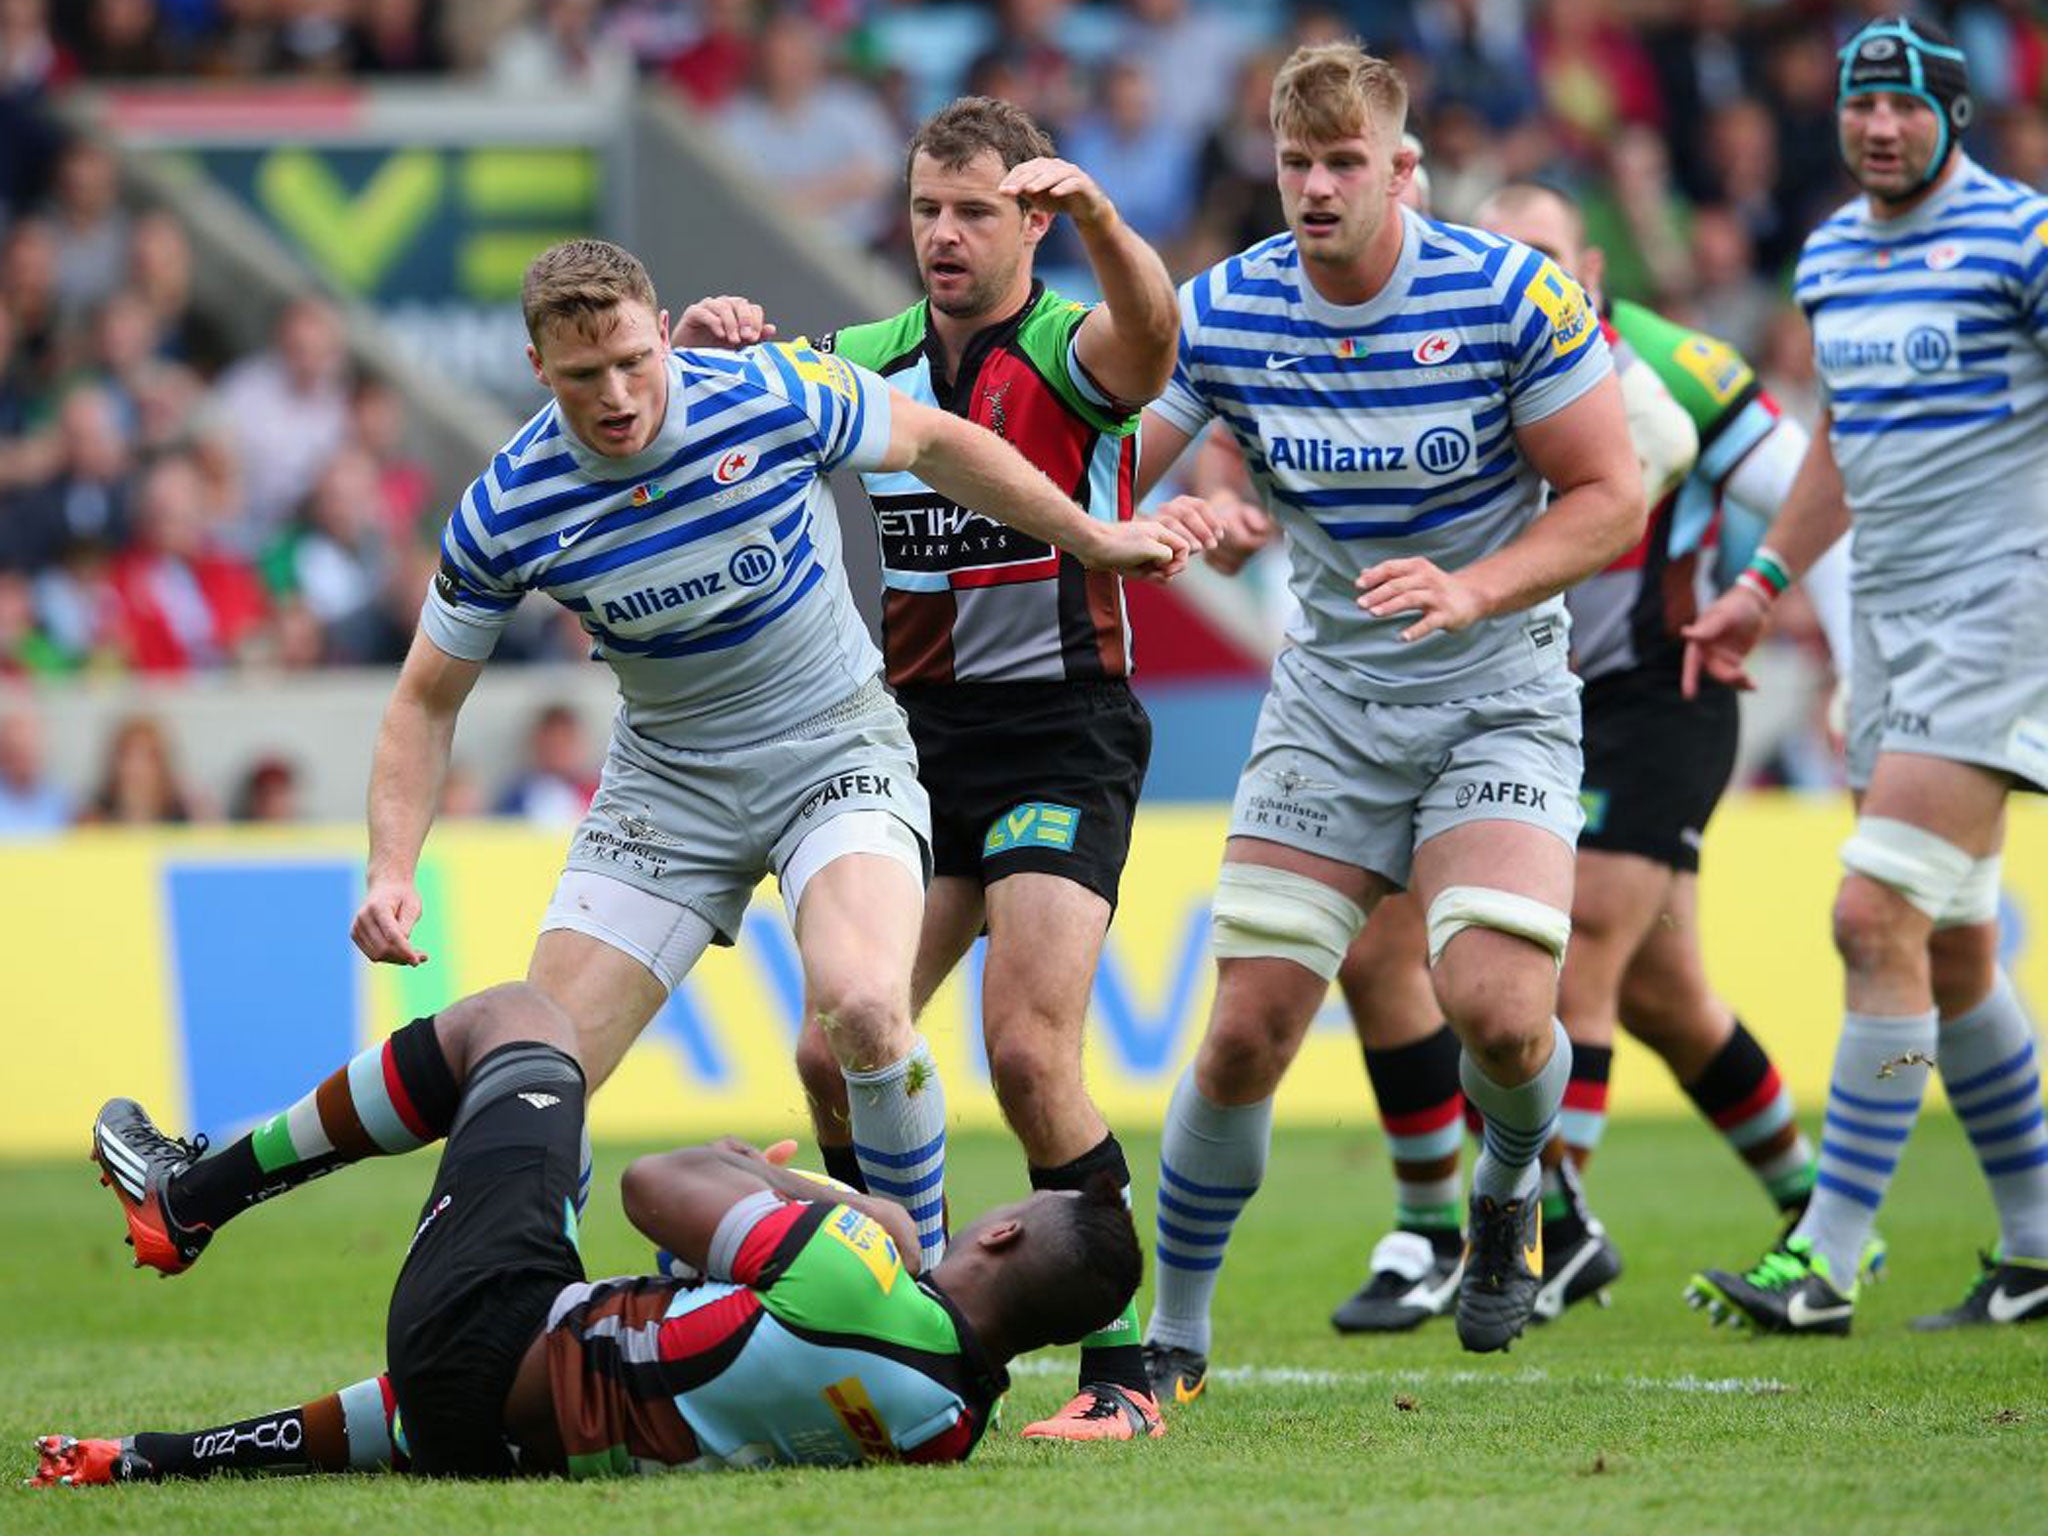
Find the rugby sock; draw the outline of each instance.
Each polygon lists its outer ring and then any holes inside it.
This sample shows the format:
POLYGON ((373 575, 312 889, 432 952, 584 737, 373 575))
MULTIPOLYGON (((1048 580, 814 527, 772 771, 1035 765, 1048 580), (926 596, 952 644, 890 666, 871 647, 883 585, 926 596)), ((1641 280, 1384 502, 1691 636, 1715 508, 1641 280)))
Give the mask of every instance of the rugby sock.
POLYGON ((937 1070, 926 1041, 918 1035, 908 1056, 873 1072, 844 1071, 849 1093, 853 1148, 866 1190, 905 1205, 916 1226, 924 1271, 928 1273, 944 1256, 946 1239, 943 1185, 946 1135, 945 1098, 937 1070))
POLYGON ((819 1149, 825 1172, 831 1177, 861 1192, 867 1192, 867 1187, 857 1154, 851 1143, 834 1145, 821 1143, 819 1149))
MULTIPOLYGON (((1099 1383, 1121 1386, 1149 1396, 1151 1391, 1143 1359, 1134 1296, 1117 1319, 1105 1328, 1084 1337, 1080 1343, 1079 1383, 1084 1386, 1099 1383)), ((1108 1174, 1121 1190, 1127 1207, 1131 1204, 1131 1178, 1125 1154, 1113 1132, 1078 1158, 1053 1168, 1030 1166, 1028 1173, 1032 1189, 1081 1190, 1098 1174, 1108 1174)))
POLYGON ((1176 1084, 1163 1129, 1156 1235, 1156 1280, 1154 1306, 1145 1333, 1146 1341, 1207 1354, 1210 1341, 1210 1307, 1232 1226, 1262 1180, 1270 1145, 1273 1108, 1271 1098, 1241 1106, 1216 1105, 1200 1093, 1191 1066, 1176 1084))
POLYGON ((1612 1047, 1573 1043, 1569 1077, 1565 1087, 1558 1128, 1573 1163, 1582 1169, 1600 1145, 1606 1124, 1612 1047))
POLYGON ((1762 1046, 1737 1018, 1731 1037, 1693 1082, 1682 1085, 1698 1110, 1721 1134, 1745 1162, 1782 1212, 1801 1212, 1810 1197, 1816 1173, 1813 1149, 1796 1121, 1792 1096, 1762 1046))
POLYGON ((1464 1102, 1457 1075, 1460 1047, 1447 1023, 1422 1040, 1389 1049, 1365 1048, 1364 1057, 1392 1162, 1396 1203, 1395 1225, 1424 1235, 1460 1229, 1463 1220, 1458 1169, 1464 1102))
POLYGON ((143 1432, 126 1438, 124 1445, 147 1463, 148 1470, 137 1469, 136 1481, 199 1478, 223 1471, 276 1473, 370 1471, 405 1467, 406 1459, 396 1446, 393 1431, 395 1400, 388 1376, 377 1376, 300 1406, 217 1427, 178 1433, 143 1432))
POLYGON ((1472 1173, 1472 1193, 1500 1200, 1527 1198, 1538 1192, 1538 1157, 1555 1130, 1571 1068, 1572 1045, 1561 1024, 1553 1018, 1553 1052, 1548 1062, 1528 1082, 1513 1086, 1502 1085, 1489 1078, 1469 1053, 1461 1053, 1460 1074, 1465 1095, 1483 1116, 1483 1148, 1472 1173))
POLYGON ((173 1219, 183 1225, 215 1228, 250 1206, 365 1157, 406 1153, 446 1136, 456 1114, 459 1087, 438 1040, 433 1017, 413 1021, 384 1041, 365 1050, 300 1101, 225 1148, 198 1161, 172 1181, 168 1193, 173 1219))
POLYGON ((1932 1011, 1902 1018, 1847 1012, 1832 1070, 1815 1186, 1806 1210, 1792 1235, 1808 1240, 1826 1261, 1833 1284, 1846 1295, 1854 1285, 1870 1230, 1917 1116, 1929 1073, 1922 1061, 1933 1059, 1937 1040, 1936 1014, 1932 1011))
POLYGON ((2040 1074, 2033 1030, 2007 975, 2000 969, 1990 994, 1974 1009, 1940 1026, 1938 1060, 1948 1098, 1976 1150, 1999 1215, 2002 1258, 2038 1261, 2048 1259, 2048 1125, 2044 1125, 2040 1074))

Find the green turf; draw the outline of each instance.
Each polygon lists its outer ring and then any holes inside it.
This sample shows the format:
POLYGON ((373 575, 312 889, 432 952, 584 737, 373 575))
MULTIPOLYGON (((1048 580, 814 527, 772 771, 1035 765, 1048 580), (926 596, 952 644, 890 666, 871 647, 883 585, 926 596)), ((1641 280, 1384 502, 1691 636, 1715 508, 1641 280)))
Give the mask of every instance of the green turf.
MULTIPOLYGON (((1403 1339, 1338 1340, 1325 1316, 1353 1284, 1388 1202, 1377 1139, 1347 1131, 1282 1133, 1262 1195, 1240 1226, 1219 1300, 1216 1364, 1266 1373, 1218 1381, 1159 1444, 1095 1447, 1025 1445, 1014 1430, 1066 1396, 1068 1363, 1051 1357, 1025 1363, 998 1432, 967 1468, 735 1474, 595 1485, 425 1486, 390 1477, 246 1482, 64 1493, 0 1489, 0 1532, 273 1533, 623 1533, 1247 1531, 1584 1532, 2008 1533, 2041 1529, 2048 1488, 2048 1327, 1921 1338, 1905 1322, 1960 1295, 1991 1222, 1981 1183, 1955 1123, 1931 1116, 1916 1135, 1886 1214, 1893 1277, 1867 1292, 1852 1340, 1760 1341, 1715 1330, 1677 1302, 1686 1275, 1701 1262, 1747 1263, 1771 1235, 1765 1204, 1728 1154, 1692 1122, 1617 1123, 1593 1172, 1592 1191, 1629 1263, 1610 1310, 1583 1309, 1498 1358, 1463 1356, 1445 1322, 1403 1339), (1274 1367, 1327 1375, 1287 1381, 1274 1367)), ((253 1214, 219 1239, 195 1273, 169 1283, 128 1271, 112 1203, 83 1158, 58 1165, 0 1165, 6 1224, 0 1259, 0 1471, 18 1484, 34 1432, 189 1427, 269 1409, 362 1376, 377 1364, 386 1293, 431 1169, 425 1157, 357 1168, 253 1214)), ((998 1137, 959 1138, 952 1163, 956 1210, 1009 1195, 1019 1180, 1014 1154, 998 1137)), ((594 1272, 640 1268, 644 1249, 601 1199, 584 1228, 594 1272)), ((1154 1145, 1131 1146, 1141 1187, 1152 1184, 1154 1145)), ((626 1154, 603 1151, 600 1191, 626 1154)))

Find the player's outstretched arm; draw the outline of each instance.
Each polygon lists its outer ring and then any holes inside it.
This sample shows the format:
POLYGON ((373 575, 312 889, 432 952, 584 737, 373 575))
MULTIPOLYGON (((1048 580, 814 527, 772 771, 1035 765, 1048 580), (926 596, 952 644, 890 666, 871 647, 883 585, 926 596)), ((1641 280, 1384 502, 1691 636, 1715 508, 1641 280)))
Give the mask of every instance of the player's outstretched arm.
POLYGON ((1165 580, 1182 570, 1193 547, 1184 534, 1145 517, 1122 522, 1095 520, 1058 490, 1048 478, 1004 440, 980 426, 890 390, 890 442, 879 469, 908 472, 953 501, 1071 553, 1087 567, 1165 580))
POLYGON ((1498 551, 1456 572, 1445 572, 1424 558, 1401 558, 1370 567, 1358 577, 1359 605, 1379 617, 1415 612, 1417 619, 1401 635, 1411 641, 1440 630, 1460 630, 1481 619, 1529 608, 1612 563, 1641 537, 1647 513, 1642 474, 1631 443, 1618 381, 1610 375, 1545 419, 1516 428, 1516 440, 1524 456, 1553 490, 1551 506, 1518 537, 1498 551))
POLYGON ((1079 360, 1095 383, 1113 399, 1140 405, 1157 397, 1172 374, 1178 338, 1179 314, 1173 283, 1160 256, 1123 221, 1111 200, 1087 173, 1064 159, 1040 158, 1020 163, 1006 174, 999 190, 1032 206, 1070 217, 1103 298, 1083 323, 1074 341, 1079 360))
POLYGON ((822 1183, 813 1176, 780 1166, 795 1149, 795 1142, 779 1142, 764 1153, 733 1137, 717 1142, 639 1158, 629 1165, 621 1179, 622 1204, 630 1222, 660 1247, 694 1269, 722 1279, 710 1263, 713 1240, 724 1217, 742 1201, 766 1191, 790 1200, 838 1202, 859 1210, 881 1224, 895 1242, 903 1264, 912 1274, 918 1272, 920 1248, 915 1225, 905 1208, 878 1197, 822 1183))
POLYGON ((419 855, 432 822, 449 763, 457 715, 481 672, 482 663, 458 659, 441 650, 423 632, 416 634, 381 723, 373 760, 368 803, 369 847, 366 898, 352 925, 351 935, 358 948, 372 961, 418 966, 430 957, 410 945, 409 936, 422 908, 414 881, 419 855))

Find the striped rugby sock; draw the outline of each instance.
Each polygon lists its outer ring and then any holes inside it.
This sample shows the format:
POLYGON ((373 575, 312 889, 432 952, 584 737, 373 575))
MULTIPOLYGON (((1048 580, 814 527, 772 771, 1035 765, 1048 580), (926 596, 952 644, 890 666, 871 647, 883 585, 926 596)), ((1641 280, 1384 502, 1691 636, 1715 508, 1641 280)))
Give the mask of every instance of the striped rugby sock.
POLYGON ((1907 1017, 1886 1017, 1848 1012, 1834 1059, 1814 1191, 1793 1235, 1807 1239, 1827 1262, 1832 1282, 1845 1294, 1853 1287, 1873 1223, 1920 1110, 1929 1069, 1910 1058, 1932 1059, 1936 1049, 1936 1014, 1932 1011, 1907 1017))
POLYGON ((1398 1228, 1421 1233, 1459 1230, 1463 1222, 1458 1171, 1464 1103, 1458 1072, 1460 1046, 1446 1023, 1424 1039, 1389 1049, 1365 1048, 1364 1057, 1392 1163, 1398 1228))
POLYGON ((2033 1030, 2008 977, 2000 970, 1988 997, 1974 1009, 1940 1026, 1938 1060, 1947 1095, 1972 1142, 1989 1185, 2000 1221, 2001 1255, 2007 1259, 2048 1260, 2048 1123, 2044 1123, 2040 1073, 2033 1030))
POLYGON ((1156 1280, 1154 1306, 1145 1331, 1146 1342, 1207 1353, 1210 1343, 1210 1307, 1233 1225, 1262 1180, 1270 1146, 1273 1106, 1270 1098, 1242 1106, 1217 1106, 1199 1092, 1191 1066, 1178 1081, 1169 1105, 1163 1132, 1156 1232, 1156 1280))
POLYGON ((905 1206, 917 1228, 924 1271, 928 1272, 944 1257, 946 1242, 944 1183, 946 1112, 943 1088, 926 1040, 918 1035, 911 1051, 903 1059, 872 1072, 843 1072, 848 1086, 853 1148, 867 1190, 905 1206))
POLYGON ((1553 1052, 1544 1066, 1528 1082, 1508 1087, 1491 1080, 1468 1053, 1461 1056, 1460 1073, 1466 1097, 1482 1114, 1484 1148, 1473 1169, 1472 1192, 1499 1200, 1526 1198, 1536 1193, 1540 1183, 1538 1157, 1556 1127, 1573 1056, 1572 1045, 1561 1024, 1553 1019, 1553 1052))
POLYGON ((1797 1124, 1793 1099, 1764 1048, 1737 1018, 1731 1037, 1692 1083, 1682 1085, 1696 1107, 1745 1162, 1782 1212, 1801 1211, 1811 1195, 1817 1170, 1812 1146, 1797 1124))
POLYGON ((1557 1126, 1574 1165, 1582 1168, 1598 1148, 1606 1126, 1612 1056, 1612 1047, 1573 1043, 1570 1068, 1557 1126))
POLYGON ((405 1467, 407 1460, 394 1440, 395 1397, 388 1376, 377 1376, 299 1406, 214 1428, 172 1433, 142 1431, 125 1442, 151 1466, 143 1481, 208 1477, 222 1471, 281 1473, 372 1471, 405 1467))
POLYGON ((446 1136, 455 1116, 460 1089, 442 1051, 432 1016, 413 1021, 384 1041, 365 1050, 300 1101, 230 1145, 192 1165, 172 1182, 168 1195, 174 1218, 183 1225, 216 1228, 248 1207, 364 1157, 406 1153, 446 1136))

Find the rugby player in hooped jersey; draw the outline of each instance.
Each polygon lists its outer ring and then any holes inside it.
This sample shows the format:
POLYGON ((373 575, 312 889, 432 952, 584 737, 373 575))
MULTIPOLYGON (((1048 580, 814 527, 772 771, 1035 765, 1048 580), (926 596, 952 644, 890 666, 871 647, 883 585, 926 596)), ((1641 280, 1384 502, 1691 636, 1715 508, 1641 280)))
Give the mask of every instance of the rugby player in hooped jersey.
POLYGON ((1523 1330, 1541 1273, 1537 1154, 1555 1124, 1571 1052, 1554 1016, 1558 963, 1568 936, 1580 766, 1577 698, 1559 592, 1623 553, 1642 533, 1645 500, 1607 350, 1587 297, 1540 254, 1498 237, 1427 221, 1398 205, 1416 159, 1401 143, 1407 89, 1396 70, 1350 43, 1298 50, 1275 78, 1272 114, 1288 229, 1183 285, 1181 354, 1172 383, 1146 416, 1139 484, 1146 490, 1213 418, 1234 434, 1265 506, 1285 526, 1300 617, 1280 658, 1238 793, 1213 910, 1219 977, 1209 1027, 1167 1110, 1159 1194, 1157 1298, 1146 1336, 1155 1391, 1186 1403, 1205 1386, 1210 1304, 1232 1225, 1264 1171, 1274 1092, 1371 906, 1396 889, 1414 888, 1426 911, 1435 990, 1464 1047, 1463 1084, 1486 1118, 1486 1146, 1475 1175, 1457 1326, 1468 1349, 1500 1350, 1523 1330))
POLYGON ((1848 760, 1859 820, 1844 847, 1833 933, 1845 967, 1845 1021, 1834 1062, 1813 1199, 1794 1231, 1747 1273, 1713 1270, 1695 1279, 1690 1295, 1719 1314, 1770 1332, 1847 1334, 1855 1312, 1858 1260, 1916 1117, 1933 1063, 1980 1159, 1997 1210, 2001 1241, 1957 1307, 1915 1321, 1924 1329, 2048 1319, 2048 1150, 2033 1029, 1997 959, 2000 855, 2009 793, 2048 788, 2048 197, 1975 166, 1958 142, 1973 113, 1965 56, 1936 25, 1894 17, 1867 24, 1842 49, 1837 103, 1840 150, 1863 194, 1808 236, 1794 291, 1812 324, 1826 412, 1789 495, 1744 576, 1688 629, 1687 673, 1747 687, 1745 664, 1778 595, 1853 525, 1848 760))
MULTIPOLYGON (((1044 542, 962 511, 951 496, 907 472, 864 474, 881 532, 887 677, 907 715, 932 813, 934 869, 911 991, 919 1013, 985 928, 981 1018, 992 1087, 1022 1146, 1034 1188, 1079 1188, 1102 1172, 1128 1186, 1125 1152, 1084 1086, 1083 1039, 1091 985, 1116 900, 1150 748, 1150 722, 1128 683, 1134 660, 1119 577, 1086 571, 1044 542)), ((1131 517, 1139 406, 1157 396, 1173 368, 1179 317, 1167 269, 1082 168, 1056 158, 1048 136, 1014 104, 970 96, 940 109, 914 134, 904 160, 911 229, 926 298, 895 317, 834 331, 819 348, 873 369, 915 398, 995 429, 1098 518, 1131 517), (1033 277, 1037 247, 1057 214, 1069 217, 1104 298, 1092 307, 1066 301, 1033 277)), ((1059 1411, 1022 1429, 1025 1437, 1120 1441, 1164 1433, 1147 1384, 1135 1309, 1081 1348, 1077 1394, 1059 1411)), ((808 1027, 797 1051, 827 1169, 848 1182, 937 1205, 912 1171, 863 1169, 852 1137, 845 1080, 820 1029, 808 1027)), ((758 305, 730 295, 693 304, 678 323, 680 341, 744 345, 768 330, 758 305)), ((1200 503, 1183 502, 1170 515, 1203 542, 1200 503)))
MULTIPOLYGON (((418 965, 428 958, 409 941, 422 906, 413 880, 461 707, 520 596, 542 589, 575 612, 620 680, 622 703, 601 785, 542 925, 527 978, 576 1022, 578 1057, 592 1087, 600 1085, 710 942, 730 943, 754 886, 773 871, 793 920, 810 1009, 822 1014, 854 1093, 854 1135, 893 1168, 915 1167, 937 1201, 944 1152, 944 1095, 909 1011, 909 980, 923 902, 928 822, 911 742, 846 585, 828 469, 905 469, 1096 567, 1167 576, 1186 558, 1182 536, 1147 520, 1104 522, 1088 516, 996 435, 895 392, 868 370, 798 345, 672 354, 651 279, 632 254, 600 240, 553 246, 528 269, 524 300, 535 373, 554 395, 462 497, 442 542, 442 566, 382 725, 371 776, 368 894, 353 926, 356 943, 374 961, 418 965)), ((416 1113, 415 1075, 431 1071, 431 1051, 375 1046, 319 1091, 202 1163, 127 1099, 110 1102, 95 1126, 95 1152, 121 1200, 139 1260, 172 1274, 191 1265, 218 1225, 255 1203, 357 1156, 407 1150, 434 1138, 416 1113)), ((940 1258, 944 1230, 935 1213, 918 1226, 926 1263, 940 1258)))

